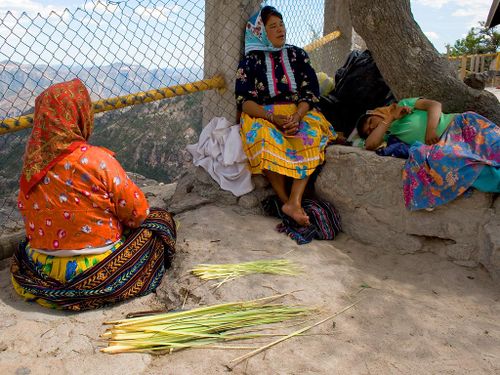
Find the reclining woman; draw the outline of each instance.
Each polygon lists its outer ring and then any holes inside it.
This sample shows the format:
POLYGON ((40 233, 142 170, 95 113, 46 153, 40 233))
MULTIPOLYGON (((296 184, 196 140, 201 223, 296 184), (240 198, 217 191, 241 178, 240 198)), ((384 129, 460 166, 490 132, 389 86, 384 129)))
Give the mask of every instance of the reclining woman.
POLYGON ((14 288, 24 298, 50 308, 74 310, 83 310, 96 308, 154 291, 159 284, 173 256, 176 234, 175 224, 169 213, 161 209, 150 209, 143 193, 128 177, 110 150, 90 145, 87 141, 93 130, 93 111, 89 93, 80 80, 75 80, 51 86, 36 98, 33 130, 26 149, 20 183, 18 206, 24 220, 27 240, 21 243, 14 255, 11 271, 14 288))
POLYGON ((235 92, 238 108, 241 112, 241 136, 245 152, 248 157, 252 174, 265 174, 283 204, 282 211, 302 226, 310 225, 309 218, 302 206, 302 197, 309 178, 316 168, 324 162, 325 147, 337 137, 332 126, 315 107, 319 101, 319 87, 316 75, 306 52, 299 48, 285 43, 286 33, 282 15, 273 7, 265 6, 248 20, 245 35, 245 58, 240 62, 237 72, 235 92), (286 177, 293 179, 289 193, 287 190, 286 177))
POLYGON ((403 174, 405 202, 407 207, 413 210, 438 206, 454 199, 471 187, 486 192, 500 193, 500 127, 477 113, 469 112, 458 114, 443 114, 441 102, 420 98, 402 99, 398 104, 369 111, 358 120, 357 125, 358 134, 366 139, 365 147, 370 150, 374 150, 380 146, 388 135, 392 135, 411 146, 403 174))

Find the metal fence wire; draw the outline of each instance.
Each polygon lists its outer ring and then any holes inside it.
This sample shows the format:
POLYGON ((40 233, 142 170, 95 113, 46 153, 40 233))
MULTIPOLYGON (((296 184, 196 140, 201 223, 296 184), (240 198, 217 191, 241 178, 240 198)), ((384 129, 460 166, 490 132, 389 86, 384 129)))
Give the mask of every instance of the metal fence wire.
MULTIPOLYGON (((37 12, 22 12, 15 9, 4 9, 0 3, 0 120, 32 113, 36 96, 52 84, 78 78, 86 85, 93 101, 197 81, 209 77, 205 66, 207 59, 223 59, 205 48, 205 41, 211 30, 206 30, 206 1, 192 0, 144 0, 114 1, 87 0, 81 6, 62 9, 40 7, 37 12)), ((172 182, 187 164, 185 145, 196 141, 203 125, 202 107, 210 107, 214 115, 236 105, 233 98, 197 93, 189 95, 127 108, 96 116, 95 130, 90 142, 113 150, 125 169, 158 181, 172 182)), ((30 129, 0 136, 0 235, 21 228, 16 207, 16 193, 24 148, 30 129)), ((323 35, 324 0, 278 0, 262 2, 276 7, 282 12, 287 29, 287 42, 302 47, 323 35)), ((218 16, 228 29, 240 27, 231 14, 218 16)))

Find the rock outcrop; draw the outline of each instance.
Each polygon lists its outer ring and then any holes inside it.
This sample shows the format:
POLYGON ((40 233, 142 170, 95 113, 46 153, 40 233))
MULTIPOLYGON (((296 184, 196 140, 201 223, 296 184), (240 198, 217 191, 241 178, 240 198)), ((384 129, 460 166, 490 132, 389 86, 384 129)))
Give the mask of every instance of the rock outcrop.
MULTIPOLYGON (((380 157, 374 153, 352 147, 334 146, 327 149, 327 162, 316 182, 316 193, 336 206, 341 214, 343 231, 355 240, 380 248, 384 248, 403 254, 410 254, 418 252, 431 252, 447 258, 462 266, 473 267, 482 264, 495 279, 500 279, 500 201, 496 195, 475 191, 431 212, 425 211, 410 212, 404 207, 401 176, 404 160, 388 157, 380 157)), ((235 211, 241 213, 262 213, 260 202, 273 192, 266 179, 261 176, 254 176, 255 191, 238 198, 228 191, 221 190, 219 186, 201 167, 190 167, 174 184, 163 184, 136 174, 129 174, 145 193, 151 206, 165 207, 177 215, 207 205, 232 206, 235 211)), ((0 243, 0 259, 10 256, 22 235, 16 220, 16 230, 4 231, 0 243)))
POLYGON ((495 278, 500 278, 500 201, 495 195, 474 191, 469 195, 460 197, 451 203, 438 207, 431 212, 421 211, 411 212, 404 207, 401 173, 405 160, 388 157, 381 157, 372 152, 344 146, 334 146, 327 150, 327 162, 316 183, 316 190, 319 196, 334 203, 339 210, 342 218, 344 232, 354 239, 376 246, 395 250, 401 253, 432 252, 446 257, 463 266, 474 266, 481 264, 486 267, 495 278))
POLYGON ((178 180, 176 191, 172 198, 171 204, 168 209, 175 213, 179 213, 193 209, 210 203, 214 203, 220 205, 233 205, 239 209, 255 213, 261 213, 260 202, 266 197, 274 193, 268 182, 263 176, 253 176, 252 178, 255 188, 252 192, 240 197, 234 196, 231 192, 222 190, 206 171, 200 167, 192 167, 185 172, 178 180))

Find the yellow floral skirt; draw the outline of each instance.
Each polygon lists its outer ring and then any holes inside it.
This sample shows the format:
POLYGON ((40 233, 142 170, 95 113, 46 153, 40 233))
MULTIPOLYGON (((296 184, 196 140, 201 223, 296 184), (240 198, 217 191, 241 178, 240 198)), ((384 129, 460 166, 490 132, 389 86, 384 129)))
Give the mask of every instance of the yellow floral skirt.
MULTIPOLYGON (((244 150, 248 158, 252 174, 262 174, 264 169, 297 179, 302 179, 312 174, 318 165, 324 162, 326 146, 338 137, 332 126, 321 113, 315 110, 311 110, 303 118, 300 123, 298 132, 292 136, 287 136, 277 129, 275 125, 263 118, 254 118, 243 112, 240 119, 241 128, 240 133, 244 150)), ((265 106, 265 110, 277 115, 292 115, 297 109, 296 104, 278 104, 265 106)))

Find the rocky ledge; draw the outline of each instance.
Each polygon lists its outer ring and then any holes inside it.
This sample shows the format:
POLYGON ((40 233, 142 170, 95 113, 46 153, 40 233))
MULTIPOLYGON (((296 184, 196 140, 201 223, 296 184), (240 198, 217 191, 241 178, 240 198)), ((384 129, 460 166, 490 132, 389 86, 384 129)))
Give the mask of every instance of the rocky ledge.
POLYGON ((316 183, 316 191, 320 197, 332 202, 340 211, 343 223, 343 231, 355 240, 403 253, 432 252, 445 257, 463 266, 472 266, 483 265, 495 279, 500 279, 500 200, 497 195, 474 191, 432 211, 421 211, 411 212, 404 207, 401 173, 405 160, 389 157, 381 157, 372 152, 344 146, 335 146, 328 149, 326 163, 316 183))
MULTIPOLYGON (((375 247, 402 254, 425 252, 435 253, 465 267, 484 266, 495 280, 500 280, 500 199, 495 195, 475 191, 435 210, 411 212, 404 207, 401 176, 404 160, 388 157, 381 157, 372 152, 344 146, 332 146, 326 152, 327 161, 316 182, 316 193, 322 198, 331 202, 339 209, 343 224, 343 231, 353 239, 375 247)), ((215 181, 201 168, 191 167, 174 184, 163 184, 136 174, 130 174, 131 178, 142 188, 152 206, 167 207, 172 212, 178 214, 209 204, 232 206, 234 210, 243 214, 261 214, 260 201, 273 192, 266 179, 261 176, 254 177, 255 191, 238 198, 229 192, 221 190, 215 181)), ((23 234, 18 221, 15 229, 4 230, 0 235, 0 259, 9 257, 23 234)))

